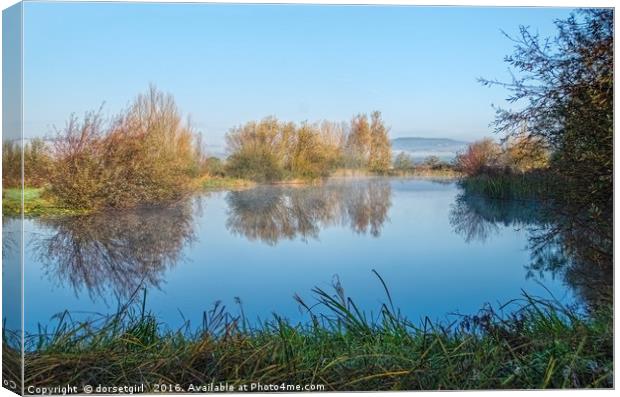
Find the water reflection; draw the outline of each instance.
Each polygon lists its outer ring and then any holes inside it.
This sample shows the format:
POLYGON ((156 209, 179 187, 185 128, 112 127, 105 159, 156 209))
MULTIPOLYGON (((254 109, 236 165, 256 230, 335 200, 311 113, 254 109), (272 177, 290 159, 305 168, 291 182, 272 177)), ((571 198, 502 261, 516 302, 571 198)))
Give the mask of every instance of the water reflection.
POLYGON ((388 219, 388 211, 391 206, 391 188, 388 180, 371 179, 345 183, 331 182, 319 188, 310 186, 259 187, 251 190, 230 192, 226 198, 229 207, 226 227, 231 233, 243 236, 252 241, 257 240, 273 246, 281 240, 299 238, 305 241, 312 239, 318 239, 320 230, 328 226, 335 225, 347 226, 356 233, 379 237, 383 226, 388 219))
POLYGON ((450 211, 450 222, 455 232, 463 236, 466 242, 485 242, 495 234, 500 232, 501 227, 511 227, 517 229, 526 228, 529 236, 527 248, 532 256, 530 262, 525 266, 527 278, 536 277, 543 279, 545 274, 550 274, 563 280, 588 307, 594 308, 605 302, 611 302, 613 298, 613 263, 611 238, 606 246, 601 240, 594 243, 588 227, 581 227, 570 219, 561 215, 562 211, 555 208, 550 204, 546 205, 530 201, 506 200, 496 200, 462 192, 457 197, 450 211))
POLYGON ((532 261, 527 267, 528 275, 532 276, 546 273, 551 273, 562 278, 590 308, 594 309, 613 302, 613 252, 611 243, 608 249, 601 249, 591 243, 587 230, 575 228, 569 230, 560 219, 553 229, 542 232, 532 233, 530 240, 530 248, 532 252, 532 261))
MULTIPOLYGON (((468 198, 455 199, 460 190, 454 184, 438 185, 429 181, 369 178, 361 179, 333 180, 316 186, 266 186, 238 192, 220 192, 173 207, 97 214, 86 217, 26 220, 26 282, 37 290, 26 302, 29 317, 27 329, 36 331, 38 323, 65 309, 87 315, 94 312, 110 313, 118 295, 120 300, 144 284, 149 291, 147 303, 165 323, 173 327, 181 326, 186 320, 199 321, 196 317, 218 299, 234 308, 236 295, 244 299, 248 318, 265 317, 275 312, 292 319, 299 319, 297 304, 286 297, 307 291, 338 273, 354 296, 360 296, 360 308, 371 311, 383 296, 384 290, 361 274, 376 268, 386 279, 404 313, 414 321, 423 315, 438 318, 455 311, 470 313, 486 302, 504 302, 518 296, 521 289, 544 295, 544 289, 533 280, 526 280, 523 266, 529 262, 525 233, 517 233, 501 225, 536 227, 535 222, 528 220, 527 209, 512 209, 505 203, 478 201, 468 198), (478 230, 500 229, 500 235, 475 246, 454 233, 453 225, 458 225, 474 239, 478 230)), ((543 283, 557 296, 573 300, 561 277, 543 283)), ((532 278, 539 270, 531 267, 532 278)))
POLYGON ((53 230, 51 237, 43 237, 34 241, 34 249, 50 278, 55 279, 62 285, 70 285, 78 294, 83 288, 92 295, 104 296, 108 291, 121 298, 125 298, 143 284, 155 287, 161 286, 163 272, 174 265, 180 260, 183 247, 194 240, 192 202, 184 202, 164 208, 154 208, 129 211, 100 213, 88 216, 47 219, 43 219, 39 222, 53 230))
POLYGON ((463 236, 467 242, 479 241, 484 242, 494 235, 499 234, 501 226, 519 229, 534 226, 544 227, 548 223, 543 214, 544 212, 541 204, 532 201, 508 200, 496 200, 477 195, 462 193, 457 196, 450 212, 450 222, 455 232, 463 236))
POLYGON ((19 228, 10 225, 17 221, 6 216, 2 218, 2 257, 3 261, 9 258, 13 259, 19 255, 19 251, 18 244, 17 240, 19 232, 19 228))
MULTIPOLYGON (((184 247, 195 240, 195 219, 200 206, 199 200, 182 202, 170 207, 99 213, 88 216, 42 219, 37 222, 52 232, 33 236, 32 249, 48 277, 59 285, 72 287, 76 294, 86 290, 92 298, 113 295, 121 299, 126 298, 142 285, 159 288, 163 282, 163 273, 181 260, 184 247)), ((379 236, 390 206, 391 189, 388 181, 368 180, 354 183, 331 183, 324 186, 284 187, 264 187, 227 194, 228 211, 226 225, 229 231, 251 240, 257 240, 273 245, 282 239, 303 239, 318 238, 321 229, 333 224, 347 225, 356 233, 379 236)))
MULTIPOLYGON (((438 212, 437 206, 421 207, 430 203, 427 195, 410 194, 413 190, 400 190, 387 179, 362 179, 353 181, 332 181, 319 186, 267 186, 213 196, 213 212, 201 218, 200 202, 196 199, 169 207, 97 214, 89 216, 37 220, 36 233, 32 233, 27 253, 33 253, 49 278, 57 284, 72 288, 77 295, 83 290, 93 297, 126 297, 142 285, 159 288, 164 283, 166 271, 181 261, 187 255, 200 265, 206 255, 212 255, 218 263, 230 257, 230 252, 218 251, 217 243, 232 234, 268 245, 275 245, 284 240, 311 240, 320 238, 324 229, 334 225, 338 230, 335 239, 352 234, 380 237, 389 223, 394 229, 393 237, 379 241, 383 246, 401 248, 410 243, 409 232, 437 233, 434 242, 451 233, 450 228, 468 242, 484 242, 484 250, 492 251, 506 247, 494 245, 493 234, 506 232, 506 227, 527 229, 530 239, 529 251, 532 257, 525 269, 529 278, 552 274, 560 279, 587 302, 593 305, 602 298, 611 296, 611 260, 601 262, 608 265, 593 266, 583 253, 592 249, 588 239, 583 247, 567 243, 567 232, 560 217, 547 215, 541 206, 530 202, 491 200, 478 196, 460 194, 453 203, 449 215, 450 225, 433 232, 431 225, 438 216, 445 220, 446 212, 438 212), (389 215, 393 200, 398 210, 428 209, 427 224, 401 217, 390 222, 389 215), (198 228, 202 234, 198 249, 185 249, 195 239, 198 228), (219 203, 227 205, 226 214, 219 210, 219 203)), ((278 252, 261 251, 267 258, 257 264, 272 263, 278 252)), ((453 190, 446 190, 441 197, 452 200, 453 190)), ((586 233, 575 228, 570 233, 586 233)), ((402 259, 396 255, 390 262, 402 259)), ((446 248, 438 244, 440 251, 446 248)))

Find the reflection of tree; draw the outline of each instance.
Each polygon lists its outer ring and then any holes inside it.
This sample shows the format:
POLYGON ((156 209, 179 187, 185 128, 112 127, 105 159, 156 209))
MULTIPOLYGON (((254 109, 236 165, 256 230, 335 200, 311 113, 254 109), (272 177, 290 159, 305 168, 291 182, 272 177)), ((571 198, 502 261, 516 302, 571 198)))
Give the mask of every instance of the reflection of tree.
POLYGON ((2 259, 6 261, 9 257, 13 259, 17 255, 19 255, 18 251, 18 238, 21 234, 21 225, 20 220, 4 216, 2 219, 2 259), (12 224, 18 222, 17 226, 12 224))
POLYGON ((305 186, 299 187, 286 186, 278 187, 261 187, 250 190, 231 192, 226 197, 229 207, 227 227, 231 232, 242 235, 251 240, 258 240, 274 246, 281 239, 293 239, 298 237, 304 240, 318 237, 320 230, 324 227, 335 224, 347 225, 357 233, 364 234, 369 233, 376 237, 380 235, 382 226, 388 218, 387 214, 391 204, 391 190, 389 182, 369 179, 352 183, 329 183, 320 187, 305 186))
POLYGON ((450 222, 455 232, 464 236, 467 243, 477 240, 484 242, 492 235, 499 233, 500 225, 517 228, 541 225, 544 221, 542 217, 541 205, 529 201, 507 200, 492 199, 477 195, 463 193, 458 195, 450 213, 450 222))
POLYGON ((364 234, 370 231, 371 236, 378 237, 380 234, 382 226, 388 218, 387 214, 391 204, 391 189, 389 183, 374 181, 373 183, 361 184, 356 184, 351 186, 346 193, 345 198, 345 207, 350 227, 357 233, 364 234))
POLYGON ((575 228, 568 229, 559 221, 552 229, 535 233, 531 236, 532 262, 528 267, 529 275, 542 274, 548 272, 560 277, 575 290, 576 294, 581 297, 588 306, 595 308, 603 304, 613 302, 613 262, 611 242, 608 251, 598 249, 591 241, 592 235, 588 235, 587 231, 575 228))
POLYGON ((141 283, 157 287, 161 284, 162 273, 181 259, 182 248, 194 239, 192 211, 192 203, 187 202, 164 208, 152 208, 127 211, 102 213, 87 216, 40 220, 47 226, 54 230, 54 234, 35 242, 35 249, 42 261, 49 275, 55 277, 62 283, 68 283, 77 293, 84 288, 92 295, 100 295, 107 290, 111 290, 119 296, 124 297, 136 290, 141 283))
POLYGON ((571 211, 565 208, 559 209, 551 205, 546 206, 527 201, 490 199, 482 196, 462 193, 457 198, 451 210, 450 220, 455 232, 464 236, 467 242, 475 240, 485 241, 491 234, 499 232, 501 225, 518 228, 527 227, 529 232, 529 246, 531 253, 531 263, 527 265, 528 277, 538 276, 543 277, 544 273, 550 273, 557 277, 561 277, 587 305, 594 307, 603 302, 611 301, 613 294, 613 276, 612 239, 602 240, 599 233, 592 233, 591 229, 598 226, 589 225, 575 221, 575 216, 564 216, 571 211))

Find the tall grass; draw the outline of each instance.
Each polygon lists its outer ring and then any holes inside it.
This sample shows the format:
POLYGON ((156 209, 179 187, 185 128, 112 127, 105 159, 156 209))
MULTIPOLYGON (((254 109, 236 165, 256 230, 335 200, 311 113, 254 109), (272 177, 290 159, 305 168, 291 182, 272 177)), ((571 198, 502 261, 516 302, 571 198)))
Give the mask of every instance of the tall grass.
POLYGON ((3 321, 2 336, 2 380, 7 382, 7 384, 3 384, 4 387, 17 392, 21 387, 21 382, 20 382, 22 369, 20 333, 8 330, 5 325, 5 321, 3 321))
POLYGON ((298 303, 308 311, 310 322, 295 325, 278 315, 257 326, 251 326, 243 316, 232 316, 220 303, 204 314, 202 325, 196 330, 187 325, 177 330, 168 330, 151 314, 145 311, 145 303, 121 307, 116 315, 89 322, 74 322, 67 313, 59 316, 57 327, 49 331, 43 329, 28 338, 26 358, 26 385, 73 384, 100 384, 107 385, 145 383, 150 391, 155 384, 169 383, 185 389, 190 385, 224 382, 235 385, 259 382, 265 384, 323 384, 326 390, 434 390, 449 389, 613 387, 613 329, 610 311, 601 311, 587 318, 555 303, 540 300, 524 294, 517 311, 507 317, 487 308, 476 315, 464 317, 452 325, 434 323, 427 319, 419 325, 407 320, 394 307, 387 289, 387 300, 375 317, 363 312, 337 283, 334 294, 316 287, 313 291, 314 301, 307 302, 297 296, 298 303))
POLYGON ((491 198, 506 199, 519 199, 523 200, 534 199, 545 199, 551 197, 552 192, 554 191, 551 178, 548 174, 541 170, 522 173, 502 173, 480 174, 463 178, 460 182, 466 193, 477 193, 491 198))

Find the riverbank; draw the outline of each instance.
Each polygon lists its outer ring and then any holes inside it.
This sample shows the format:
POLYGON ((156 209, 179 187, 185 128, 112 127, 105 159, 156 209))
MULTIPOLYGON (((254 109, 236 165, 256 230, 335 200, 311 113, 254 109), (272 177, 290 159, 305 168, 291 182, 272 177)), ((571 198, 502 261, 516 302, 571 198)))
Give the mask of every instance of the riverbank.
MULTIPOLYGON (((64 207, 51 197, 46 197, 45 193, 43 188, 25 188, 23 191, 23 215, 27 217, 52 216, 60 216, 83 215, 92 212, 87 209, 77 209, 64 207)), ((4 216, 20 216, 22 203, 22 190, 17 188, 10 188, 8 189, 3 189, 2 206, 2 212, 4 216)))
POLYGON ((434 168, 423 166, 409 168, 407 169, 391 169, 383 173, 377 173, 362 169, 338 169, 329 175, 330 178, 355 177, 369 177, 374 176, 378 177, 382 176, 393 177, 423 177, 456 179, 462 176, 462 174, 451 167, 434 168))
POLYGON ((195 330, 168 331, 139 304, 95 324, 70 323, 65 315, 57 329, 44 335, 32 336, 26 347, 26 384, 36 386, 68 383, 80 385, 93 383, 106 385, 145 384, 148 393, 155 391, 154 386, 164 383, 178 386, 177 393, 191 386, 223 382, 235 388, 249 383, 301 385, 320 385, 327 391, 430 390, 581 388, 613 388, 613 336, 612 309, 606 309, 585 317, 555 304, 524 296, 517 316, 503 317, 488 309, 449 326, 428 321, 416 325, 399 316, 389 302, 383 305, 379 316, 373 319, 357 311, 355 304, 341 294, 332 294, 315 287, 316 306, 298 300, 303 307, 323 310, 323 316, 310 316, 310 324, 294 325, 277 316, 257 327, 251 327, 244 319, 231 316, 220 305, 205 313, 202 327, 195 330))
MULTIPOLYGON (((72 208, 61 205, 59 201, 46 192, 45 188, 25 188, 23 191, 23 213, 25 217, 49 217, 64 216, 85 215, 93 212, 93 209, 86 209, 72 208)), ((198 180, 194 183, 195 190, 203 190, 207 191, 220 190, 235 190, 253 187, 257 184, 247 180, 232 178, 217 177, 215 178, 205 178, 198 180)), ((18 188, 3 189, 2 206, 2 212, 4 216, 21 216, 21 197, 22 191, 18 188)))
MULTIPOLYGON (((299 178, 260 183, 245 179, 225 177, 210 177, 197 179, 192 183, 194 191, 231 191, 247 189, 260 185, 271 185, 304 186, 319 185, 330 179, 355 178, 367 178, 371 177, 382 178, 420 178, 436 180, 457 180, 459 173, 442 171, 434 172, 392 172, 385 174, 378 174, 362 170, 348 170, 342 169, 325 178, 303 179, 299 178)), ((92 209, 83 209, 66 207, 59 204, 59 200, 55 199, 46 192, 45 188, 25 188, 24 193, 24 217, 43 217, 84 215, 95 211, 92 209)), ((3 189, 2 208, 3 216, 21 216, 21 190, 17 188, 3 189)))
POLYGON ((201 189, 209 191, 209 190, 213 190, 217 191, 222 190, 236 190, 249 188, 253 187, 257 184, 252 181, 244 179, 224 177, 210 177, 208 178, 204 178, 200 181, 199 185, 201 189))

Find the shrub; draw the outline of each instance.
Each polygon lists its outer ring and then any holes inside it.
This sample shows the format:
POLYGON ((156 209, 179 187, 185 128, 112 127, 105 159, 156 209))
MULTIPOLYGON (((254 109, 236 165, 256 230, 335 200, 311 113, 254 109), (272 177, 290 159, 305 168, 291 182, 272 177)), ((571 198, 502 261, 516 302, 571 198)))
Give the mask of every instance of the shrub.
POLYGON ((270 116, 258 122, 249 122, 242 126, 232 129, 227 135, 227 144, 228 150, 231 154, 227 160, 226 171, 231 176, 251 179, 259 181, 272 181, 290 177, 313 178, 326 176, 342 162, 342 130, 333 124, 326 122, 319 124, 302 123, 299 127, 293 123, 282 122, 270 116))
POLYGON ((137 97, 129 107, 109 123, 104 123, 98 111, 87 113, 81 122, 73 115, 64 129, 60 131, 54 145, 54 167, 50 177, 50 191, 65 204, 72 207, 85 208, 111 207, 122 208, 156 204, 178 199, 190 190, 191 179, 200 168, 202 159, 196 144, 196 137, 190 126, 181 124, 181 116, 171 95, 166 95, 151 86, 147 93, 137 97))
POLYGON ((328 143, 322 141, 317 126, 304 123, 296 131, 295 137, 293 141, 293 154, 290 165, 290 170, 293 175, 308 178, 314 178, 327 176, 334 167, 337 160, 334 156, 334 148, 330 147, 328 143))
POLYGON ((24 171, 25 185, 28 187, 41 187, 46 183, 52 168, 52 160, 50 156, 48 146, 42 138, 34 138, 24 146, 24 171))
POLYGON ((3 183, 5 187, 17 187, 21 185, 22 173, 21 164, 23 155, 24 177, 24 183, 25 187, 41 187, 46 183, 51 167, 51 158, 49 154, 49 150, 44 140, 40 138, 34 138, 24 144, 23 153, 21 153, 20 145, 12 141, 7 141, 3 142, 3 183))
POLYGON ((478 175, 484 171, 498 166, 501 149, 500 145, 489 138, 485 138, 469 145, 465 152, 458 154, 456 158, 456 165, 459 170, 469 176, 478 175))
POLYGON ((228 158, 226 168, 226 173, 231 176, 238 178, 245 178, 257 181, 271 181, 280 179, 284 176, 284 171, 278 162, 277 158, 272 153, 264 152, 245 152, 235 153, 228 158))
POLYGON ((206 172, 209 176, 224 177, 226 174, 226 169, 223 161, 219 158, 211 156, 204 160, 204 168, 206 172))
POLYGON ((21 158, 22 154, 20 145, 16 142, 7 140, 3 142, 2 149, 2 179, 4 188, 11 187, 16 187, 21 185, 21 158))
POLYGON ((414 167, 414 163, 412 157, 404 152, 400 152, 395 158, 394 160, 393 167, 397 170, 409 170, 413 168, 414 167))
POLYGON ((441 161, 438 156, 431 155, 431 156, 426 157, 423 163, 426 166, 432 168, 436 168, 440 166, 441 165, 441 161))

